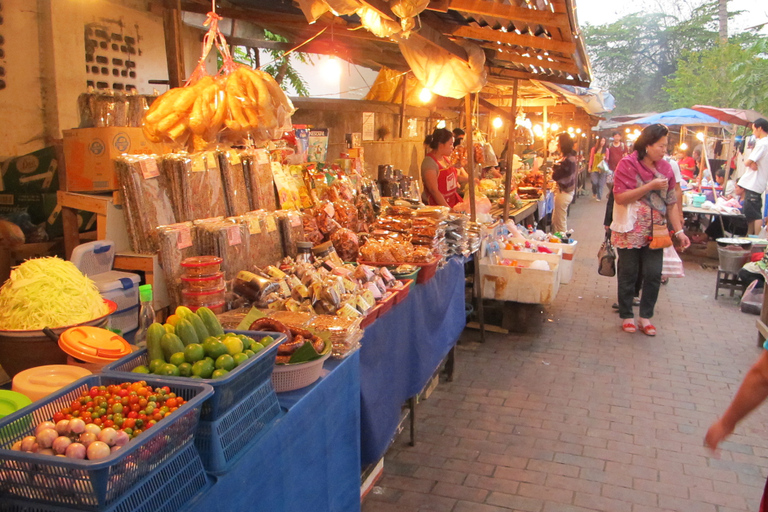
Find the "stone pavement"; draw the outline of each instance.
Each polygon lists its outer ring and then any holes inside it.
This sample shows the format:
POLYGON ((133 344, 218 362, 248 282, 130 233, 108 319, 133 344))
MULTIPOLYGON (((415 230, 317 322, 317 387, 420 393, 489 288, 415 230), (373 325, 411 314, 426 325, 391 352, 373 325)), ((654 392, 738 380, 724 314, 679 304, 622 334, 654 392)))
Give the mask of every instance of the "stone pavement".
POLYGON ((417 409, 417 445, 410 448, 406 431, 396 438, 384 461, 384 475, 363 503, 363 512, 425 511, 466 512, 520 511, 541 512, 641 512, 664 511, 718 512, 757 511, 768 471, 768 404, 746 419, 723 446, 718 459, 703 447, 703 437, 710 423, 726 408, 749 366, 757 358, 755 316, 740 313, 737 300, 726 296, 713 300, 716 261, 684 255, 686 278, 673 280, 661 290, 654 321, 659 332, 656 337, 621 332, 618 314, 610 307, 615 300, 616 280, 596 274, 596 254, 604 235, 602 221, 605 203, 582 197, 572 206, 569 221, 579 243, 572 283, 561 287, 554 305, 535 309, 539 317, 527 334, 489 334, 481 345, 477 331, 466 331, 458 347, 455 381, 442 383, 417 409))

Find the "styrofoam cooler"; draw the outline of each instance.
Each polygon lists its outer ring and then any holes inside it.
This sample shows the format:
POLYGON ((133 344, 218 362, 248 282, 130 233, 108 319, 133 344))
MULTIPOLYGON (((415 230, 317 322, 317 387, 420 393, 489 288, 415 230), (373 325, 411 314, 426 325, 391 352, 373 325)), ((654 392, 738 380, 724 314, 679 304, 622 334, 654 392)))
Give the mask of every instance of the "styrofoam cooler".
POLYGON ((552 250, 561 249, 562 251, 562 260, 560 266, 560 284, 567 284, 571 281, 573 273, 573 261, 577 248, 578 241, 574 240, 570 243, 560 243, 540 242, 536 243, 541 246, 544 246, 552 250))
POLYGON ((124 334, 138 328, 139 291, 140 276, 137 274, 112 270, 115 254, 115 248, 114 243, 108 240, 99 240, 79 245, 73 250, 70 261, 94 282, 103 298, 111 300, 117 304, 117 311, 110 316, 107 328, 118 329, 124 334))
POLYGON ((527 265, 536 260, 544 260, 548 262, 550 270, 540 270, 527 267, 499 265, 492 264, 487 256, 480 260, 480 275, 481 297, 490 299, 536 304, 551 304, 554 300, 559 289, 560 279, 560 256, 551 254, 516 252, 515 259, 519 262, 523 261, 527 265))

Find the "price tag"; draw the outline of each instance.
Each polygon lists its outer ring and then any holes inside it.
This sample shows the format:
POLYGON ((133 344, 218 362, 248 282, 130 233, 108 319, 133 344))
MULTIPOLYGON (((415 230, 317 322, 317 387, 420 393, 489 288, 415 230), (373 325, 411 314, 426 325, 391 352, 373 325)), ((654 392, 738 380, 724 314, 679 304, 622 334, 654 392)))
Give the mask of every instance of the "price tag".
POLYGON ((210 151, 205 153, 205 163, 207 170, 214 170, 218 168, 218 160, 217 156, 214 152, 210 151))
POLYGON ((140 169, 144 179, 149 179, 158 177, 160 174, 158 166, 156 160, 149 158, 147 159, 142 159, 139 164, 140 165, 140 169))
POLYGON ((261 233, 261 228, 260 224, 259 219, 255 217, 249 216, 247 219, 249 230, 250 235, 261 233))
POLYGON ((241 160, 239 155, 235 150, 232 150, 228 151, 228 159, 230 164, 233 165, 237 165, 241 164, 241 160))
POLYGON ((240 229, 240 226, 232 226, 228 229, 227 236, 229 246, 239 245, 242 241, 240 229))
POLYGON ((181 250, 192 246, 191 230, 189 226, 184 226, 179 230, 178 235, 177 244, 177 249, 181 250))
POLYGON ((295 212, 291 212, 290 214, 289 212, 290 225, 293 227, 298 227, 302 225, 302 220, 300 216, 296 213, 295 212))
POLYGON ((267 231, 269 233, 276 231, 277 228, 276 223, 274 216, 270 215, 266 217, 266 221, 267 231))
POLYGON ((207 170, 206 165, 205 159, 203 154, 196 154, 192 156, 192 172, 203 172, 207 170))
POLYGON ((333 218, 335 215, 335 210, 333 204, 329 202, 325 205, 324 210, 329 217, 333 218))

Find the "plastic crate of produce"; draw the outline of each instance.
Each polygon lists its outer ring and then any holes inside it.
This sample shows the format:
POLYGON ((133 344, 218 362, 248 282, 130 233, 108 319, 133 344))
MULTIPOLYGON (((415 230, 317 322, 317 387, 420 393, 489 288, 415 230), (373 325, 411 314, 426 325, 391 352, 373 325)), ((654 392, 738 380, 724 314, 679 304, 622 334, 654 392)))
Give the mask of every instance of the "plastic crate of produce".
MULTIPOLYGON (((223 378, 215 379, 197 379, 193 381, 187 377, 162 377, 175 382, 203 382, 212 386, 214 390, 213 396, 202 405, 201 419, 207 421, 217 420, 263 382, 269 381, 273 368, 278 346, 286 340, 286 336, 281 333, 258 331, 248 331, 226 330, 225 333, 244 334, 257 340, 269 335, 275 339, 273 343, 243 364, 236 367, 223 378)), ((103 372, 129 372, 137 366, 149 364, 148 357, 146 349, 142 349, 106 366, 103 372)))
POLYGON ((256 388, 246 397, 216 421, 200 421, 195 438, 195 444, 200 453, 206 470, 215 475, 226 473, 239 459, 268 429, 280 415, 281 409, 270 378, 256 388))
POLYGON ((145 375, 109 375, 101 374, 82 378, 54 393, 0 420, 0 496, 26 499, 37 502, 91 511, 104 510, 133 491, 135 485, 183 449, 192 445, 192 439, 197 427, 202 403, 214 393, 212 387, 202 382, 178 382, 145 375), (84 392, 94 386, 117 384, 144 380, 152 388, 166 386, 188 402, 105 459, 92 461, 15 451, 10 449, 15 442, 32 433, 39 423, 50 420, 56 412, 68 406, 84 392))
MULTIPOLYGON (((103 512, 173 512, 180 509, 193 498, 208 489, 212 484, 211 479, 206 475, 202 461, 193 444, 187 443, 183 449, 142 480, 134 488, 103 512)), ((25 500, 3 499, 0 503, 0 512, 75 512, 80 509, 33 502, 25 500)))

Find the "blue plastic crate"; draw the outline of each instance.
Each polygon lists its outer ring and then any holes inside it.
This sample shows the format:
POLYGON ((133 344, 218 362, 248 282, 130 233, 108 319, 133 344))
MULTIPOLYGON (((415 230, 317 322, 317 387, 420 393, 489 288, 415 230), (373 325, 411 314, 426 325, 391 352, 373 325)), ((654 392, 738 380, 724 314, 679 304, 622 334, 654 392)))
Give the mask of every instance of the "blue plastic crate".
POLYGON ((101 375, 85 377, 38 401, 0 420, 0 498, 11 497, 84 510, 104 510, 129 493, 135 484, 183 449, 192 445, 192 439, 197 427, 202 404, 214 391, 206 383, 191 381, 184 383, 168 381, 162 378, 142 375, 101 375), (187 403, 105 459, 94 461, 80 460, 10 450, 15 442, 32 433, 40 422, 50 420, 54 413, 67 406, 89 387, 143 381, 153 387, 167 386, 187 403))
POLYGON ((271 381, 267 380, 218 420, 211 422, 203 421, 199 423, 195 438, 195 444, 200 453, 207 471, 216 475, 226 473, 239 459, 269 428, 281 414, 281 409, 271 381))
MULTIPOLYGON (((144 479, 137 483, 133 489, 103 512, 174 512, 180 509, 193 498, 210 488, 212 481, 206 474, 198 452, 190 442, 181 451, 160 466, 144 479)), ((0 503, 0 512, 76 512, 78 509, 14 499, 3 499, 0 503)))
MULTIPOLYGON (((258 331, 246 331, 226 330, 227 333, 244 334, 257 340, 267 336, 273 337, 275 341, 255 356, 235 368, 224 377, 217 379, 195 379, 194 382, 204 382, 214 387, 214 395, 202 406, 201 419, 208 421, 214 421, 220 418, 252 391, 266 381, 270 380, 275 361, 278 346, 286 340, 286 336, 281 333, 258 331)), ((134 368, 140 365, 148 366, 149 362, 146 349, 142 349, 106 366, 103 372, 130 372, 134 368)), ((189 377, 169 377, 163 376, 163 378, 178 382, 191 382, 189 377)))

